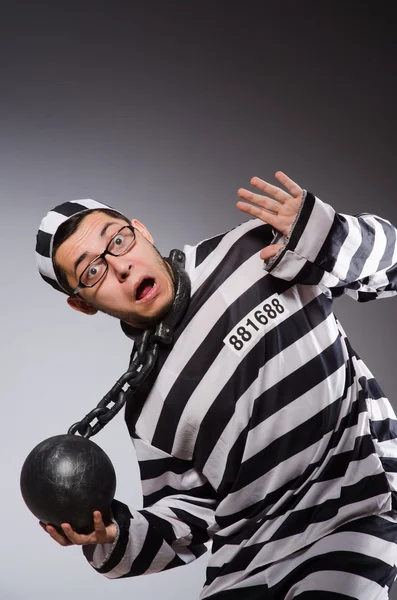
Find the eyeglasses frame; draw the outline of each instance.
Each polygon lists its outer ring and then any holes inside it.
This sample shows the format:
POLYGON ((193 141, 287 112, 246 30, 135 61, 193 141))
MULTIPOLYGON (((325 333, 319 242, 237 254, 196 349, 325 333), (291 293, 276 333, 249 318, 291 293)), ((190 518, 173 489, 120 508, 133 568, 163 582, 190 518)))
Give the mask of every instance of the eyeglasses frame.
POLYGON ((98 284, 105 276, 108 271, 109 265, 105 257, 107 253, 115 257, 124 255, 127 251, 128 252, 136 240, 135 229, 132 225, 124 225, 112 236, 105 249, 102 253, 94 258, 90 262, 81 273, 77 287, 73 290, 72 294, 76 295, 83 289, 91 288, 98 284), (101 276, 95 283, 91 285, 87 285, 82 283, 81 279, 88 268, 99 259, 101 259, 105 262, 106 268, 104 272, 101 276), (121 230, 129 228, 133 235, 132 240, 128 247, 119 254, 115 254, 109 250, 109 247, 112 243, 115 237, 120 234, 121 230))

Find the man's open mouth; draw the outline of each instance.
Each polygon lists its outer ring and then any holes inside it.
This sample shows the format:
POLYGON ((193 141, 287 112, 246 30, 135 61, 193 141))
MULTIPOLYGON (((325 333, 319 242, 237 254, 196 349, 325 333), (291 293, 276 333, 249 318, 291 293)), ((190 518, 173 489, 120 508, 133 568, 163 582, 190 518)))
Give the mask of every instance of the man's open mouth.
POLYGON ((144 278, 139 285, 136 290, 136 300, 138 301, 143 299, 147 297, 153 289, 154 288, 156 283, 154 279, 152 278, 144 278))

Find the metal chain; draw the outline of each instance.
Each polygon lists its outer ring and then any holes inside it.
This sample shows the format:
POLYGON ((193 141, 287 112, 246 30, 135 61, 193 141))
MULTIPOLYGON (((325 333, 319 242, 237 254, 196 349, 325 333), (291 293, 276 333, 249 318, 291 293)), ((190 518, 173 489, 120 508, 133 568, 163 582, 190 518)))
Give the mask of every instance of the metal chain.
POLYGON ((153 329, 144 332, 141 338, 137 343, 137 349, 129 368, 117 381, 95 408, 90 411, 82 420, 75 423, 68 429, 68 434, 74 434, 79 433, 82 437, 89 438, 99 432, 108 422, 114 418, 124 405, 126 401, 128 391, 138 387, 150 372, 156 362, 159 350, 159 343, 155 341, 157 337, 153 329), (127 390, 122 388, 127 384, 127 390), (92 423, 96 418, 96 423, 92 423))
POLYGON ((154 367, 159 353, 159 343, 167 345, 172 344, 174 328, 181 319, 187 308, 190 297, 190 279, 184 269, 185 259, 184 253, 179 250, 172 250, 166 260, 172 269, 174 277, 175 296, 171 308, 160 324, 154 329, 147 329, 135 338, 136 349, 128 370, 123 374, 93 410, 88 413, 82 420, 75 423, 68 429, 68 434, 74 434, 78 433, 83 437, 88 438, 99 432, 119 412, 126 402, 128 392, 137 388, 143 381, 154 367), (127 383, 127 389, 123 389, 127 383))

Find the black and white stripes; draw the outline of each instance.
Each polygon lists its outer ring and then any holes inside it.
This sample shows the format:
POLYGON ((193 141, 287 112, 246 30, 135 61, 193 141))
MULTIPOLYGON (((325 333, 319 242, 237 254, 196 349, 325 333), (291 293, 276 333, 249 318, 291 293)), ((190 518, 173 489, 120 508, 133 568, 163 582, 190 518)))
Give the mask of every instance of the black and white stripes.
MULTIPOLYGON (((333 298, 341 291, 360 301, 397 294, 397 253, 395 229, 386 221, 372 215, 342 216, 308 192, 298 219, 282 251, 264 267, 258 253, 275 238, 270 227, 254 219, 223 235, 185 249, 192 286, 192 300, 171 349, 163 349, 156 370, 126 410, 126 418, 140 466, 145 509, 133 510, 116 503, 113 510, 121 532, 115 547, 99 546, 85 552, 92 565, 110 578, 156 572, 192 561, 212 542, 206 581, 201 597, 228 598, 264 598, 263 591, 282 584, 287 595, 282 564, 294 557, 296 568, 305 562, 304 549, 327 547, 327 539, 347 522, 391 512, 397 491, 397 420, 391 406, 369 370, 351 347, 332 309, 333 298)), ((365 554, 358 535, 342 536, 349 548, 355 539, 357 552, 365 554)), ((298 582, 291 577, 291 585, 299 589, 298 582)))
POLYGON ((82 199, 80 200, 74 200, 63 203, 57 206, 46 214, 42 220, 36 238, 36 260, 39 271, 44 281, 48 283, 55 289, 64 293, 69 293, 63 289, 58 281, 54 270, 52 253, 54 237, 56 232, 60 225, 76 214, 92 210, 105 209, 109 209, 110 207, 92 199, 82 199))

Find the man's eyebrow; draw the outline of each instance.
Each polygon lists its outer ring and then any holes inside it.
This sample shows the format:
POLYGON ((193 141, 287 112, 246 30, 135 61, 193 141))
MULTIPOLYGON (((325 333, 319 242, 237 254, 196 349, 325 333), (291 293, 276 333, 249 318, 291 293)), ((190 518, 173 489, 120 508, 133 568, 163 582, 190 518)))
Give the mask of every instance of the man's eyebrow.
POLYGON ((78 267, 83 260, 87 257, 88 253, 86 252, 82 253, 77 259, 74 264, 74 275, 76 276, 77 267, 78 267))
MULTIPOLYGON (((74 264, 74 274, 76 277, 77 267, 79 266, 82 261, 86 259, 89 253, 88 252, 84 252, 77 258, 74 264)), ((104 236, 108 228, 113 225, 119 225, 119 223, 117 222, 109 222, 104 225, 104 226, 100 232, 100 237, 104 236)))
MULTIPOLYGON (((108 228, 113 225, 117 225, 120 223, 114 222, 109 222, 105 224, 100 233, 100 235, 102 238, 105 234, 108 228)), ((121 228, 121 225, 120 226, 121 228)))

